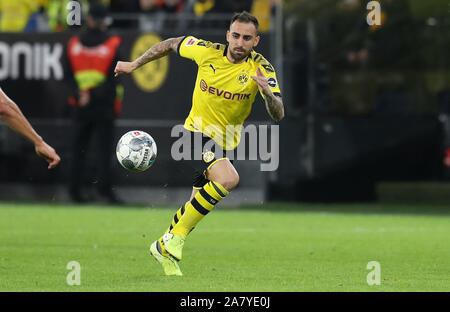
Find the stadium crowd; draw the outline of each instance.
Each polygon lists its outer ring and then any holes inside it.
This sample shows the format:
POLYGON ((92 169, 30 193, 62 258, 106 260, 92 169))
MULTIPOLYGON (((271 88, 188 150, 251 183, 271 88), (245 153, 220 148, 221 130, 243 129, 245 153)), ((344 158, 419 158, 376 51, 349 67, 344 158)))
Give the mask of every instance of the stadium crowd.
MULTIPOLYGON (((228 14, 240 11, 249 11, 263 21, 262 30, 268 30, 270 17, 276 4, 280 0, 76 0, 80 3, 83 14, 87 14, 89 7, 92 3, 99 3, 107 7, 113 17, 118 16, 119 22, 114 21, 113 25, 119 28, 138 27, 143 24, 135 23, 137 14, 145 15, 149 18, 157 17, 159 19, 167 17, 177 18, 182 15, 188 15, 196 19, 201 19, 206 16, 214 14, 228 14)), ((66 21, 67 13, 67 6, 71 0, 0 0, 0 32, 58 32, 66 30, 68 26, 66 21)))

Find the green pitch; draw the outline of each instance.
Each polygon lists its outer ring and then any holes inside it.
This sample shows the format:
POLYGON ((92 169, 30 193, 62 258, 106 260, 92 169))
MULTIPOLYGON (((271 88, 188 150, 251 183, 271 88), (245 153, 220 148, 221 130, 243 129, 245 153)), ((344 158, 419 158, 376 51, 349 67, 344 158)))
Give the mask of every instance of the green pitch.
POLYGON ((450 291, 450 212, 436 208, 422 207, 367 205, 332 206, 275 204, 265 205, 263 211, 254 206, 244 210, 217 207, 192 233, 186 243, 181 266, 184 277, 164 277, 160 265, 148 256, 148 247, 166 228, 176 209, 112 208, 104 206, 20 205, 0 203, 0 291, 220 291, 450 291), (81 266, 81 286, 67 286, 67 264, 75 259, 81 266), (368 261, 379 261, 381 268, 381 286, 367 286, 368 261))

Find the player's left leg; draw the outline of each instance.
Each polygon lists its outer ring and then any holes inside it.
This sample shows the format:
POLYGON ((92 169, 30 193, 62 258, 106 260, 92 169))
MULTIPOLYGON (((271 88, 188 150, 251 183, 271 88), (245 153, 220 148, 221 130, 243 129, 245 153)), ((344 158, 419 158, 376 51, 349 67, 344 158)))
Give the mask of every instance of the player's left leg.
MULTIPOLYGON (((157 245, 161 251, 161 254, 168 257, 172 257, 177 260, 181 260, 182 256, 182 250, 186 237, 203 218, 207 214, 213 209, 218 202, 228 195, 230 191, 236 187, 239 181, 239 175, 230 161, 226 158, 222 158, 216 159, 216 153, 221 152, 220 156, 225 154, 216 144, 213 148, 214 152, 208 149, 202 149, 212 140, 207 137, 202 137, 202 145, 200 149, 194 144, 191 144, 191 151, 193 156, 193 160, 189 162, 189 166, 195 171, 194 178, 193 189, 189 200, 181 206, 175 214, 165 234, 157 241, 157 245)), ((194 136, 198 135, 202 136, 202 133, 191 133, 190 142, 195 142, 194 136)))

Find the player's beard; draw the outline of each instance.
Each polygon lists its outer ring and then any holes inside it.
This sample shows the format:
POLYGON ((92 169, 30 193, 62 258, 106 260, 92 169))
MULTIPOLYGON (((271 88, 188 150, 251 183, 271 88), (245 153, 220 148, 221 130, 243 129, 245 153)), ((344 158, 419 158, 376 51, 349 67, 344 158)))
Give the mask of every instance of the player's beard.
POLYGON ((242 53, 237 53, 236 54, 235 49, 230 50, 230 52, 231 55, 235 61, 240 61, 244 59, 251 54, 251 49, 248 51, 247 51, 244 49, 239 49, 244 52, 242 53))

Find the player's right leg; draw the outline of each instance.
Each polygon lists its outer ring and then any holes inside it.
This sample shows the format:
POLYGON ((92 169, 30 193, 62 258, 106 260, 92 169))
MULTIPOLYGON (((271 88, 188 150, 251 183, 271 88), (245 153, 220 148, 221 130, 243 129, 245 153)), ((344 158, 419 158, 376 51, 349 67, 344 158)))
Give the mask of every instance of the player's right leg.
POLYGON ((205 173, 205 182, 202 187, 195 191, 194 196, 187 202, 183 206, 179 212, 175 216, 169 229, 170 233, 167 235, 174 234, 170 236, 164 242, 165 249, 175 258, 181 260, 184 241, 188 235, 194 228, 208 213, 212 211, 219 202, 228 195, 230 191, 236 187, 239 181, 239 177, 234 167, 227 158, 222 158, 209 165, 205 173), (206 176, 210 177, 207 180, 206 176))
MULTIPOLYGON (((173 217, 169 227, 167 229, 164 235, 160 237, 157 241, 157 245, 159 248, 161 255, 165 257, 171 257, 171 254, 166 250, 165 245, 165 241, 167 241, 167 234, 172 234, 170 233, 173 228, 178 222, 182 215, 184 214, 185 210, 185 204, 183 204, 177 211, 173 217)), ((198 191, 198 188, 194 187, 193 188, 189 201, 193 199, 195 195, 198 191)))
MULTIPOLYGON (((162 247, 163 254, 166 253, 178 260, 182 260, 182 251, 186 237, 203 218, 237 185, 239 181, 239 177, 232 163, 226 158, 215 159, 215 154, 211 151, 203 151, 203 146, 201 150, 193 150, 194 153, 199 153, 202 157, 202 161, 191 161, 190 163, 195 171, 196 175, 190 200, 183 204, 178 210, 174 216, 168 230, 164 236, 159 239, 160 246, 162 247), (210 179, 207 178, 207 174, 210 179)), ((208 137, 202 146, 210 139, 208 137)), ((191 142, 195 142, 194 138, 191 142)))

